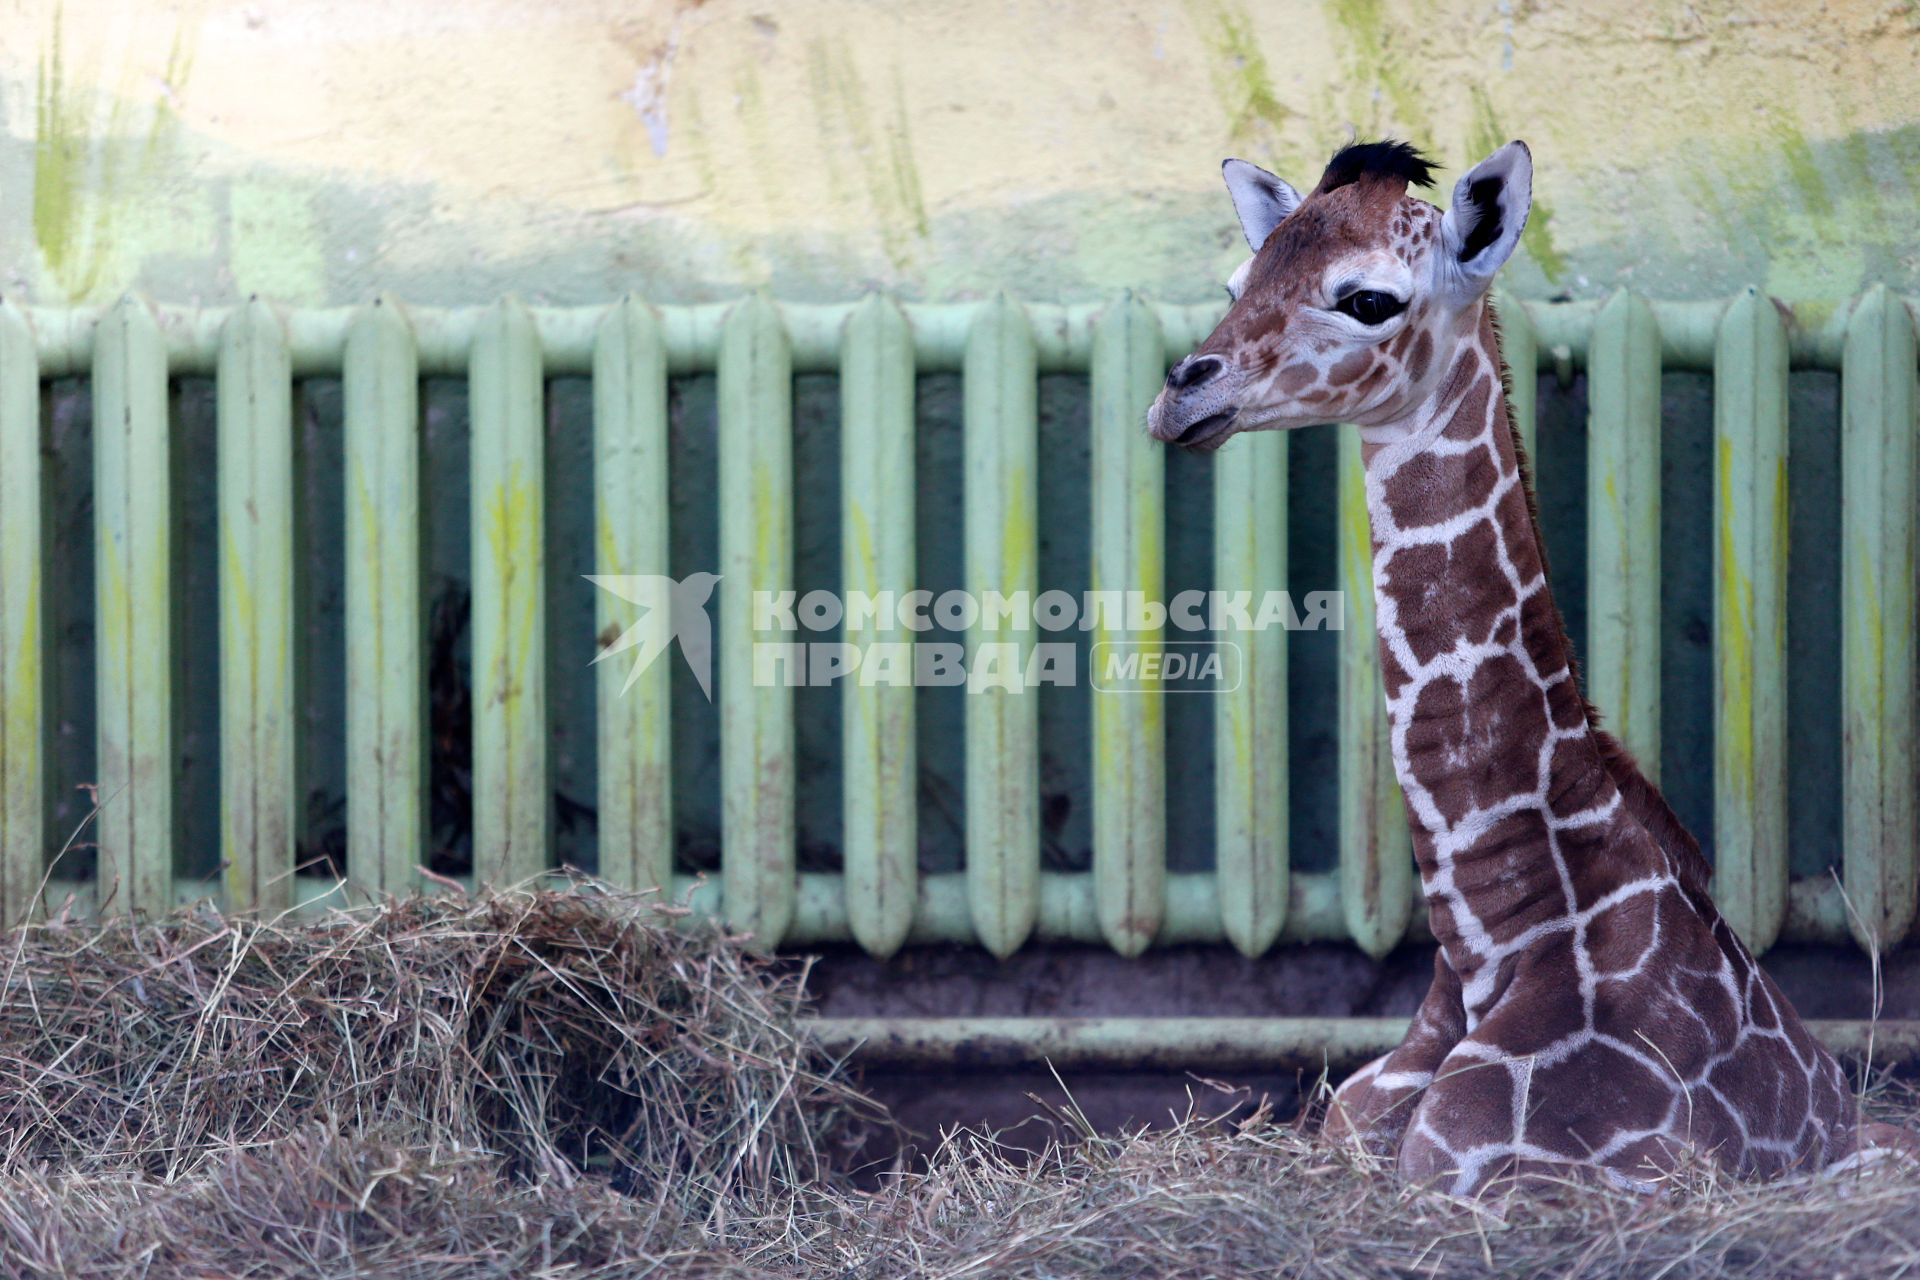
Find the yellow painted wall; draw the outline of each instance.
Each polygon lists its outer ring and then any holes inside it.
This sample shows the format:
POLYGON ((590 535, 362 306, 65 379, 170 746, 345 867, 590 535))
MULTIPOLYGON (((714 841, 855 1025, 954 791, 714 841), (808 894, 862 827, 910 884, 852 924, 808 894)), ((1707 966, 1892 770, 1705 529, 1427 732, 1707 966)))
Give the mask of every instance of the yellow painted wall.
POLYGON ((1217 162, 1242 154, 1309 185, 1328 151, 1352 135, 1401 134, 1457 169, 1511 135, 1531 142, 1537 165, 1535 220, 1510 282, 1525 293, 1590 295, 1624 282, 1661 296, 1710 296, 1753 280, 1786 297, 1837 297, 1874 278, 1912 289, 1920 278, 1920 4, 1882 1, 1568 5, 1511 0, 1123 3, 1095 0, 918 3, 577 0, 380 0, 140 4, 122 0, 19 0, 0 14, 0 288, 48 303, 141 288, 169 301, 217 301, 254 292, 291 303, 358 300, 385 288, 418 302, 459 302, 511 289, 551 301, 600 299, 631 288, 661 299, 721 298, 763 284, 788 297, 848 297, 875 285, 922 297, 970 297, 1004 287, 1033 298, 1096 297, 1128 284, 1171 298, 1210 297, 1239 254, 1217 162))

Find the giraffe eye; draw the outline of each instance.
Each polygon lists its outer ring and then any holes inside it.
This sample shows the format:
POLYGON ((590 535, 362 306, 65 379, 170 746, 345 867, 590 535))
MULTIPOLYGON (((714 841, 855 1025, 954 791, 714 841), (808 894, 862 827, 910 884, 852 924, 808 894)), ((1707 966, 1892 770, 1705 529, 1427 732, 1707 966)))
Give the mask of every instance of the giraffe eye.
POLYGON ((1407 305, 1406 301, 1386 292, 1371 290, 1358 290, 1339 299, 1335 305, 1335 309, 1369 326, 1376 326, 1404 311, 1407 305))

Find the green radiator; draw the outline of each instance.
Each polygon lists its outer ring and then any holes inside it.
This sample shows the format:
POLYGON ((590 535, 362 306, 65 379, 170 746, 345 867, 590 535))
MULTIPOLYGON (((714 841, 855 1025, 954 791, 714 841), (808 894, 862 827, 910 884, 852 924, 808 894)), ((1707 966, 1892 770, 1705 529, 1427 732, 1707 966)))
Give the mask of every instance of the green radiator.
MULTIPOLYGON (((177 874, 169 472, 169 379, 212 375, 217 385, 222 890, 227 906, 275 911, 338 898, 334 883, 295 874, 294 384, 305 377, 341 378, 344 396, 348 894, 424 887, 426 758, 420 378, 469 379, 475 879, 500 884, 551 866, 544 606, 544 379, 592 378, 596 574, 667 572, 667 379, 710 371, 719 383, 721 872, 713 882, 675 874, 667 663, 648 668, 630 690, 617 662, 598 671, 599 874, 624 887, 663 886, 776 946, 851 941, 880 956, 922 942, 976 944, 1002 957, 1034 939, 1072 940, 1136 955, 1151 943, 1227 943, 1253 956, 1284 940, 1347 940, 1377 957, 1424 928, 1380 708, 1357 445, 1341 445, 1338 547, 1349 611, 1339 667, 1337 870, 1289 872, 1286 645, 1251 641, 1240 686, 1215 700, 1215 870, 1168 872, 1162 699, 1109 691, 1092 694, 1093 863, 1089 872, 1042 871, 1035 697, 990 692, 966 699, 965 870, 924 876, 916 865, 915 690, 844 684, 842 873, 796 871, 793 691, 746 680, 751 593, 791 585, 794 517, 792 377, 837 372, 841 389, 842 584, 850 590, 913 590, 915 377, 957 371, 964 381, 965 585, 976 591, 1036 591, 1036 382, 1043 373, 1085 374, 1092 387, 1091 561, 1094 585, 1158 591, 1163 577, 1163 454, 1138 425, 1164 370, 1212 327, 1220 308, 1153 305, 1129 294, 1105 304, 789 305, 754 296, 731 306, 542 308, 509 298, 487 307, 415 310, 389 298, 350 310, 174 309, 131 297, 103 310, 0 306, 0 916, 17 921, 42 897, 157 911, 205 888, 177 874), (43 573, 42 413, 45 379, 90 375, 93 395, 98 855, 94 881, 43 880, 67 832, 47 830, 42 630, 47 592, 89 590, 43 573)), ((1620 291, 1603 304, 1508 303, 1502 318, 1519 428, 1532 440, 1537 371, 1585 371, 1589 398, 1589 632, 1581 646, 1591 696, 1655 777, 1659 770, 1661 372, 1711 371, 1714 409, 1714 794, 1719 904, 1756 952, 1780 939, 1889 945, 1907 935, 1916 907, 1916 346, 1909 304, 1878 287, 1841 305, 1783 308, 1755 290, 1722 302, 1660 303, 1620 291), (1840 377, 1844 876, 1791 879, 1786 818, 1787 392, 1789 368, 1838 370, 1840 377)), ((1257 589, 1286 587, 1286 439, 1277 432, 1244 440, 1214 470, 1214 579, 1257 589)), ((1277 1023, 1237 1033, 1244 1048, 1326 1035, 1277 1023)), ((632 607, 602 595, 601 636, 632 623, 632 607)), ((1381 1041, 1357 1022, 1334 1039, 1381 1041)))

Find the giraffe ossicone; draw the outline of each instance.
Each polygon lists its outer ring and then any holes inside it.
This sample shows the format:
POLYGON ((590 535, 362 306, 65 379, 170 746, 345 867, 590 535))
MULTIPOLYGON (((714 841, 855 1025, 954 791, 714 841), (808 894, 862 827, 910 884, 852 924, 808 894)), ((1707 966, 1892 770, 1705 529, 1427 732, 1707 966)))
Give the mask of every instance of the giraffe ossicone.
POLYGON ((1863 1133, 1845 1075, 1713 907, 1699 846, 1587 705, 1549 582, 1523 456, 1512 425, 1489 285, 1517 246, 1531 205, 1531 155, 1515 140, 1461 177, 1445 213, 1407 191, 1431 183, 1431 165, 1404 142, 1360 143, 1338 151, 1309 195, 1245 161, 1228 160, 1223 173, 1253 254, 1229 279, 1230 310, 1197 350, 1174 366, 1147 417, 1153 437, 1208 452, 1240 432, 1345 422, 1361 432, 1379 641, 1392 749, 1438 953, 1434 981, 1402 1045, 1346 1080, 1331 1102, 1328 1128, 1395 1160, 1405 1175, 1472 1194, 1500 1175, 1544 1165, 1593 1165, 1624 1184, 1650 1185, 1693 1150, 1753 1177, 1827 1166, 1858 1151, 1863 1133))

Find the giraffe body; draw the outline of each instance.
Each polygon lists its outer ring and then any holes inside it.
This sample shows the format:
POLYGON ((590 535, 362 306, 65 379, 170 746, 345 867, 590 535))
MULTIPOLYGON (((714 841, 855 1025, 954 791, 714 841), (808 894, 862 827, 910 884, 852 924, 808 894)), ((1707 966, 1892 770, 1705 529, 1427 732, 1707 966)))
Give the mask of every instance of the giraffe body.
POLYGON ((1176 365, 1148 420, 1155 436, 1210 451, 1239 431, 1344 420, 1361 430, 1378 624, 1391 744, 1438 951, 1435 980, 1403 1044, 1350 1078, 1336 1093, 1328 1126, 1390 1156, 1408 1176, 1472 1193, 1500 1174, 1541 1164, 1588 1164, 1633 1185, 1647 1184, 1691 1148, 1749 1176, 1824 1166, 1856 1149, 1855 1108, 1842 1072, 1712 906, 1699 848, 1621 748, 1595 726, 1551 592, 1523 460, 1511 423, 1488 284, 1517 241, 1530 202, 1531 158, 1514 142, 1462 178, 1447 214, 1405 193, 1427 165, 1401 144, 1370 144, 1340 152, 1310 197, 1242 162, 1229 162, 1227 178, 1255 255, 1228 286, 1236 304, 1198 352, 1176 365))
POLYGON ((1364 448, 1390 733, 1445 974, 1436 982, 1420 1033, 1372 1074, 1343 1088, 1337 1105, 1391 1134, 1395 1101, 1408 1113, 1396 1147, 1404 1169, 1423 1178, 1450 1173, 1462 1190, 1519 1161, 1588 1161, 1640 1179, 1671 1164, 1683 1146, 1710 1150, 1740 1173, 1768 1174, 1825 1164, 1850 1149, 1852 1105, 1844 1077, 1712 906, 1695 848, 1664 849, 1609 770, 1578 685, 1552 596, 1502 391, 1493 322, 1484 310, 1473 341, 1463 341, 1429 419, 1392 443, 1364 448))

